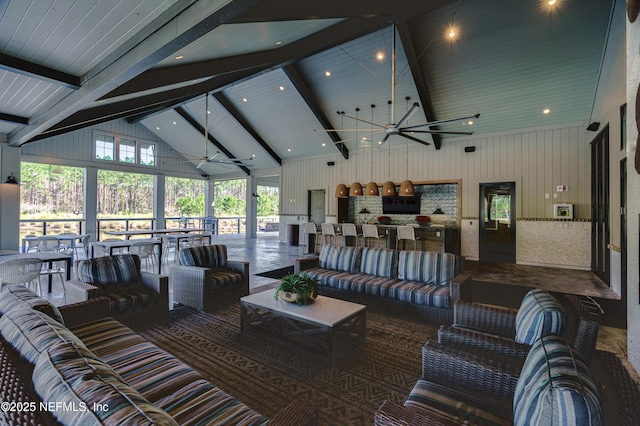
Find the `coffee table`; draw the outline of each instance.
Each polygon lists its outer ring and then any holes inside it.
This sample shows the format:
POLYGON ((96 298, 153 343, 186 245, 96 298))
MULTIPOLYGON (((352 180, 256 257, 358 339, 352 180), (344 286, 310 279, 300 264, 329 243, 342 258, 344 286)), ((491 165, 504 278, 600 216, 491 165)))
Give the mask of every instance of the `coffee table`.
POLYGON ((308 305, 299 305, 274 299, 275 289, 265 291, 240 298, 242 331, 255 334, 303 352, 321 361, 332 364, 351 350, 363 343, 366 338, 366 306, 319 295, 315 301, 308 305))

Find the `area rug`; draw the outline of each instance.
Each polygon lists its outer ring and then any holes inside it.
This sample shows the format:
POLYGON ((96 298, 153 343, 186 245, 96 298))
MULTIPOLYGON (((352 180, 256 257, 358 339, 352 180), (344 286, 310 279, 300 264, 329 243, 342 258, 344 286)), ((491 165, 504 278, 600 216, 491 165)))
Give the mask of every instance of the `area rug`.
MULTIPOLYGON (((210 313, 199 312, 187 307, 179 306, 171 312, 171 324, 140 333, 147 339, 183 360, 199 371, 209 380, 263 414, 273 416, 295 398, 309 402, 317 409, 320 425, 372 425, 375 411, 385 399, 403 402, 421 374, 421 348, 428 339, 437 339, 436 327, 420 322, 367 310, 367 341, 331 367, 317 363, 300 352, 293 351, 255 336, 242 334, 240 330, 239 306, 234 304, 210 313)), ((598 350, 590 366, 601 392, 606 425, 640 425, 637 402, 640 397, 638 383, 630 378, 629 371, 615 354, 598 350)))
POLYGON ((314 405, 319 414, 320 425, 369 425, 373 423, 373 414, 385 399, 403 401, 421 374, 421 348, 427 340, 436 338, 436 328, 423 323, 367 312, 367 342, 340 360, 332 367, 319 364, 303 354, 254 336, 240 333, 239 305, 232 305, 210 313, 203 313, 181 306, 171 312, 171 324, 140 333, 146 338, 189 364, 218 386, 267 416, 273 416, 295 397, 314 405))
POLYGON ((286 267, 273 270, 260 273, 254 275, 270 278, 276 279, 280 279, 289 274, 292 274, 294 271, 293 265, 288 267, 286 267))

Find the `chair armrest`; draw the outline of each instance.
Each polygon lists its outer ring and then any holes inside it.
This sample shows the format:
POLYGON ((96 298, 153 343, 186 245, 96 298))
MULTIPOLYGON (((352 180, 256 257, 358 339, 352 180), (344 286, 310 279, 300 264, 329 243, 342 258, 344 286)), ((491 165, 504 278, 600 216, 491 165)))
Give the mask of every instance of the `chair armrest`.
POLYGON ((77 280, 71 280, 65 283, 65 288, 67 300, 73 303, 85 301, 99 297, 100 292, 99 288, 91 284, 82 282, 77 280))
POLYGON ((232 270, 241 274, 242 276, 243 289, 245 290, 245 294, 248 295, 249 293, 249 274, 250 276, 249 268, 250 266, 248 261, 233 261, 227 260, 227 267, 232 270))
POLYGON ((438 426, 459 425, 460 423, 444 417, 434 412, 418 412, 393 401, 385 400, 374 414, 374 422, 375 426, 406 426, 410 425, 429 426, 438 426))
POLYGON ((72 327, 74 326, 110 316, 109 301, 106 297, 98 297, 85 301, 61 306, 59 309, 64 319, 65 325, 67 327, 72 327))
POLYGON ((161 299, 165 299, 168 300, 169 289, 168 285, 169 281, 169 277, 165 275, 161 275, 142 271, 141 274, 141 281, 144 286, 152 290, 160 295, 161 299))
POLYGON ((490 305, 485 305, 461 300, 454 303, 454 319, 453 323, 456 327, 471 329, 513 338, 516 330, 516 320, 517 310, 515 309, 490 305))
POLYGON ((267 423, 271 426, 316 426, 318 423, 318 417, 314 408, 310 405, 300 400, 294 399, 287 407, 282 410, 272 419, 267 423))
MULTIPOLYGON (((510 405, 513 399, 515 389, 524 361, 510 357, 470 348, 463 349, 431 341, 427 341, 422 350, 423 362, 423 379, 460 390, 464 389, 470 399, 477 399, 485 401, 494 400, 501 405, 510 405), (487 398, 488 394, 493 398, 487 398)), ((498 409, 497 405, 492 409, 498 409)))
POLYGON ((465 300, 471 300, 471 275, 467 273, 463 273, 456 275, 450 283, 450 295, 452 302, 455 302, 465 300))
POLYGON ((318 267, 319 263, 319 257, 310 257, 308 258, 300 258, 294 260, 294 273, 299 273, 302 271, 318 267))
POLYGON ((472 330, 462 329, 455 326, 450 326, 442 325, 438 331, 438 342, 442 344, 467 348, 471 350, 475 349, 487 351, 497 354, 502 354, 523 360, 527 357, 531 346, 526 344, 516 343, 513 339, 472 330))

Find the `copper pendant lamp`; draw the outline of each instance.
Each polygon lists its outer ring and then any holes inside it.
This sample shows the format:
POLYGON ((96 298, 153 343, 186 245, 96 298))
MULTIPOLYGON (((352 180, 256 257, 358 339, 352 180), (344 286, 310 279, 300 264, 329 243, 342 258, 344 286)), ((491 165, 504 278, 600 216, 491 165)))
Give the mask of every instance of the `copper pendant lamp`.
POLYGON ((347 198, 348 196, 348 192, 349 192, 345 184, 339 184, 336 186, 335 197, 338 198, 347 198))
POLYGON ((399 196, 415 196, 415 189, 413 183, 409 180, 405 180, 401 182, 400 187, 399 196))
POLYGON ((396 190, 395 185, 394 183, 390 181, 385 181, 382 187, 382 195, 385 196, 396 196, 397 194, 396 190))

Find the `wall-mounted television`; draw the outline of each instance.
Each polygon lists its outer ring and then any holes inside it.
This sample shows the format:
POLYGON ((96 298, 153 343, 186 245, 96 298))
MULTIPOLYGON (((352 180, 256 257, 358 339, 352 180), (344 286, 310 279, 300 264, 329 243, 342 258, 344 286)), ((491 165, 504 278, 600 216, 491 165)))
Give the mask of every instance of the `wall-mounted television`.
POLYGON ((383 214, 420 214, 420 196, 382 196, 382 206, 383 214))

